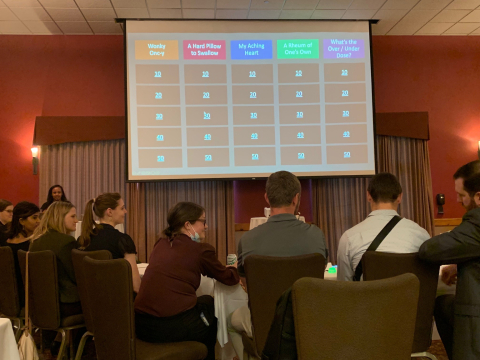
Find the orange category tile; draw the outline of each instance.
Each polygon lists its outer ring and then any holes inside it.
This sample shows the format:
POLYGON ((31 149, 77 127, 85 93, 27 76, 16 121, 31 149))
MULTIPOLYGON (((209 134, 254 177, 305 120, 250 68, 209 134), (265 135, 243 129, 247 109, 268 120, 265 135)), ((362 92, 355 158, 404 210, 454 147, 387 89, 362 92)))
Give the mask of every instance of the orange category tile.
POLYGON ((138 60, 178 60, 179 57, 178 52, 178 40, 135 40, 135 58, 138 60))

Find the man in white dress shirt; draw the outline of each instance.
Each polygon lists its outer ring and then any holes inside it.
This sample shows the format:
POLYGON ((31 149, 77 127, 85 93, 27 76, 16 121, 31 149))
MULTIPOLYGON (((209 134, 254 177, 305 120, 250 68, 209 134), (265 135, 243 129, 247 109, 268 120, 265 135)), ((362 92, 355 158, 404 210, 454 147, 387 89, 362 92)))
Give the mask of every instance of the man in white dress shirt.
MULTIPOLYGON (((389 173, 379 173, 372 178, 369 184, 367 192, 367 198, 372 211, 365 220, 345 232, 340 239, 337 255, 337 279, 343 281, 353 281, 356 267, 360 262, 363 255, 375 238, 393 217, 398 215, 397 209, 402 199, 402 188, 396 177, 389 173)), ((417 252, 419 248, 430 236, 427 231, 411 220, 402 218, 380 244, 376 251, 392 253, 408 253, 417 252)))

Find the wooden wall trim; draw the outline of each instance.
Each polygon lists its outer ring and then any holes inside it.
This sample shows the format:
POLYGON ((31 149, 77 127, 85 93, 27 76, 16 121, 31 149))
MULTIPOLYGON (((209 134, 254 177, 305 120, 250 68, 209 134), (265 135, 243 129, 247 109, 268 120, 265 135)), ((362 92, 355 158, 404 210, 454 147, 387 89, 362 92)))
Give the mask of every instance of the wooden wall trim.
POLYGON ((434 225, 437 226, 458 226, 462 221, 462 219, 460 218, 448 218, 444 219, 434 219, 434 225))
POLYGON ((95 141, 125 139, 125 116, 36 116, 33 145, 51 145, 72 142, 95 141))
POLYGON ((403 137, 420 139, 429 140, 429 125, 428 112, 393 112, 391 113, 376 113, 376 122, 375 127, 376 131, 376 135, 403 137))
POLYGON ((239 223, 235 224, 235 230, 236 232, 241 231, 249 231, 250 224, 248 223, 239 223))

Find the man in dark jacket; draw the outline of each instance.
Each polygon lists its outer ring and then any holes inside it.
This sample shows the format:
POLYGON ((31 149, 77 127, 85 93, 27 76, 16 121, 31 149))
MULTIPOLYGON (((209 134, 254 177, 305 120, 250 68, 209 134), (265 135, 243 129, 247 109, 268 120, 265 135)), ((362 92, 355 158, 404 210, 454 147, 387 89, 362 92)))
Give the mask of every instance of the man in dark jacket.
POLYGON ((437 298, 435 308, 435 318, 438 329, 450 360, 467 360, 480 359, 480 161, 477 160, 469 163, 458 169, 454 176, 458 202, 462 203, 467 211, 460 225, 450 232, 440 234, 425 242, 419 249, 419 257, 426 261, 439 264, 456 264, 448 267, 446 272, 442 274, 442 280, 449 285, 457 279, 456 295, 445 295, 437 298))

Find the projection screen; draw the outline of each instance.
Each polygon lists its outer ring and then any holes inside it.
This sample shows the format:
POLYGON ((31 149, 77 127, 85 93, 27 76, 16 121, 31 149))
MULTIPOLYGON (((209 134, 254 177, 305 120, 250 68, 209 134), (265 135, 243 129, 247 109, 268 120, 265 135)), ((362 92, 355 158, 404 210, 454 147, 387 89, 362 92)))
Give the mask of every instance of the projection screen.
POLYGON ((279 170, 288 170, 301 177, 371 175, 375 172, 374 119, 371 66, 370 26, 368 21, 291 21, 152 20, 126 20, 127 153, 128 181, 185 179, 260 178, 279 170))

